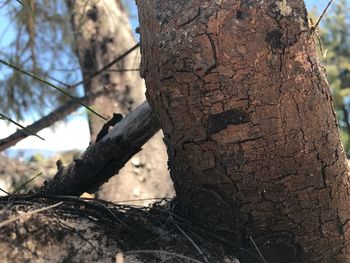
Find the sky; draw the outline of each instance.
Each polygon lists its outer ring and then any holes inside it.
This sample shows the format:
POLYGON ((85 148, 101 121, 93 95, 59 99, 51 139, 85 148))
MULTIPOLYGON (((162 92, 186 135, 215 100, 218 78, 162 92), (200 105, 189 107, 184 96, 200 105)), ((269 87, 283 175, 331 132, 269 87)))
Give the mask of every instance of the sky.
POLYGON ((330 0, 306 0, 305 2, 308 9, 310 9, 315 6, 319 9, 317 10, 323 10, 326 6, 329 1, 330 0))
MULTIPOLYGON (((86 119, 81 116, 81 114, 76 114, 78 117, 69 118, 69 122, 59 122, 54 129, 50 128, 42 130, 37 134, 46 139, 43 141, 36 137, 31 136, 23 140, 10 149, 31 149, 55 151, 63 151, 75 149, 83 150, 89 145, 89 131, 86 119)), ((11 23, 4 14, 4 9, 0 9, 0 46, 6 45, 6 44, 13 36, 13 30, 11 27, 11 23)), ((0 120, 0 138, 4 138, 16 131, 17 127, 4 121, 0 120)), ((326 6, 329 0, 305 0, 308 10, 316 6, 318 11, 321 12, 326 6)), ((129 4, 130 1, 131 24, 134 30, 138 25, 137 12, 134 0, 129 0, 125 1, 129 4)), ((29 120, 20 124, 30 124, 29 120)), ((0 7, 2 1, 0 0, 0 7)))

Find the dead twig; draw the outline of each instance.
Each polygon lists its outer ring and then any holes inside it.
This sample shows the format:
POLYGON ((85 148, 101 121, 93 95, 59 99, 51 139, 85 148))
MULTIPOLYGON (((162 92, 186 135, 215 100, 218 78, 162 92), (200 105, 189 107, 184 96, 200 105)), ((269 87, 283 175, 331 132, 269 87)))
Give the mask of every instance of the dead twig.
POLYGON ((175 227, 186 237, 195 248, 201 256, 202 256, 205 263, 209 263, 208 259, 207 258, 204 254, 203 252, 190 236, 187 235, 184 230, 183 230, 175 223, 174 222, 175 227))
POLYGON ((204 263, 202 262, 197 260, 180 254, 174 253, 176 252, 171 252, 160 250, 131 250, 133 251, 128 251, 123 254, 140 254, 144 253, 153 254, 163 254, 169 256, 175 257, 187 260, 191 262, 200 263, 204 263))
POLYGON ((27 218, 35 214, 40 213, 44 211, 46 211, 56 207, 64 203, 62 201, 53 205, 45 207, 31 211, 28 212, 12 218, 6 220, 2 222, 0 222, 0 228, 1 228, 11 223, 23 218, 27 218))
POLYGON ((169 201, 173 198, 169 197, 163 197, 161 198, 144 198, 136 199, 124 200, 114 201, 114 203, 128 203, 135 202, 152 201, 159 201, 157 200, 161 201, 166 200, 164 201, 169 201))
POLYGON ((42 175, 43 173, 41 172, 39 173, 30 179, 25 182, 16 189, 14 191, 12 194, 13 195, 15 194, 24 187, 28 184, 34 180, 38 177, 42 175))
POLYGON ((87 105, 71 94, 68 91, 49 82, 37 75, 27 71, 21 68, 2 59, 0 59, 0 63, 5 65, 12 69, 17 71, 38 81, 60 92, 66 96, 69 97, 74 100, 81 105, 94 114, 104 120, 108 120, 105 117, 98 113, 87 105))
POLYGON ((40 136, 30 129, 31 128, 25 127, 12 119, 7 116, 3 115, 5 114, 0 113, 0 119, 3 119, 8 121, 12 123, 21 128, 22 128, 22 130, 31 135, 35 136, 40 139, 42 140, 46 140, 40 136))
POLYGON ((259 255, 264 263, 268 263, 262 254, 260 250, 251 236, 249 237, 254 247, 257 251, 259 255))
POLYGON ((8 195, 9 197, 11 194, 1 188, 0 187, 0 191, 8 195))
POLYGON ((87 77, 80 81, 70 86, 70 88, 73 88, 85 83, 90 80, 99 75, 108 69, 115 64, 123 59, 131 53, 138 48, 139 48, 140 44, 138 43, 109 63, 87 77))
POLYGON ((325 8, 322 13, 315 25, 314 27, 313 25, 313 29, 316 30, 320 23, 327 11, 330 6, 334 0, 330 0, 325 8))
MULTIPOLYGON (((17 131, 5 138, 0 140, 0 152, 5 150, 10 147, 16 145, 20 141, 26 138, 32 134, 26 131, 29 129, 33 132, 38 132, 41 130, 50 126, 56 122, 62 119, 82 106, 78 103, 76 99, 69 101, 47 115, 23 129, 17 131)), ((102 90, 95 93, 92 93, 78 99, 80 101, 87 104, 90 104, 97 98, 108 93, 108 89, 102 90)))
POLYGON ((106 212, 114 219, 126 228, 131 230, 131 227, 129 226, 123 221, 113 213, 113 211, 106 206, 102 201, 102 200, 91 198, 82 198, 78 196, 66 196, 39 194, 37 195, 40 196, 51 199, 56 200, 60 200, 68 202, 68 201, 77 203, 92 207, 100 210, 104 210, 106 212))

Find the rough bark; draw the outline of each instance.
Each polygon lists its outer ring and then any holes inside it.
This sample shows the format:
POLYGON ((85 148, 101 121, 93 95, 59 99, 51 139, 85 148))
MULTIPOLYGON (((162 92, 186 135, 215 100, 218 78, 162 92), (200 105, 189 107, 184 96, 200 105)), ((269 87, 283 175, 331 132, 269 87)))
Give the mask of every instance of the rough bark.
MULTIPOLYGON (((68 0, 72 16, 72 23, 76 40, 76 48, 84 78, 89 80, 84 83, 85 93, 95 92, 105 85, 116 91, 96 100, 93 108, 102 115, 109 118, 115 113, 126 114, 144 101, 144 94, 145 90, 144 83, 137 71, 116 71, 122 69, 130 69, 139 68, 139 48, 104 72, 93 78, 89 78, 92 74, 105 66, 116 57, 128 50, 136 43, 131 29, 126 11, 119 0, 102 0, 96 1, 68 0)), ((128 163, 122 171, 102 188, 98 195, 101 198, 112 201, 154 197, 173 196, 173 190, 166 163, 167 159, 166 150, 162 138, 163 134, 159 133, 144 146, 142 152, 135 156, 133 162, 128 163)), ((101 120, 89 114, 89 121, 91 140, 94 141, 103 124, 101 120)))
POLYGON ((350 208, 348 168, 339 136, 329 88, 323 71, 318 60, 314 43, 314 31, 309 28, 305 6, 302 0, 291 1, 259 0, 244 1, 226 0, 217 1, 185 0, 158 1, 154 0, 137 0, 140 20, 142 58, 141 71, 146 80, 148 100, 160 119, 169 155, 169 165, 180 208, 199 223, 206 224, 236 240, 244 247, 254 240, 268 262, 350 262, 350 208))
MULTIPOLYGON (((126 12, 118 0, 87 1, 79 0, 67 0, 71 13, 72 26, 74 31, 76 44, 76 50, 81 67, 83 78, 88 79, 90 75, 102 68, 116 57, 135 45, 136 43, 131 30, 126 12)), ((120 72, 112 70, 138 68, 139 50, 136 50, 101 74, 85 82, 84 87, 85 93, 95 92, 101 89, 105 85, 116 91, 95 101, 94 105, 94 109, 105 117, 110 118, 115 111, 126 115, 131 110, 142 103, 144 88, 142 80, 138 77, 138 72, 120 72)), ((95 116, 89 114, 89 121, 91 140, 94 141, 104 122, 95 116)))

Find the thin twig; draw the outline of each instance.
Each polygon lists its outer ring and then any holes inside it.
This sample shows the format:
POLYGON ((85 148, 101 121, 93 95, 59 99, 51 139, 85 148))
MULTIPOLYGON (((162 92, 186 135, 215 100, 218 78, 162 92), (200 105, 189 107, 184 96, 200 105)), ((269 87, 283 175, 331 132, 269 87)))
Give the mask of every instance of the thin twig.
POLYGON ((1 188, 0 187, 0 191, 8 195, 9 197, 11 194, 1 188))
POLYGON ((163 197, 161 198, 145 198, 135 199, 125 200, 115 201, 113 202, 117 204, 120 203, 124 203, 135 202, 152 201, 161 200, 159 201, 166 200, 168 201, 172 199, 171 197, 163 197))
POLYGON ((122 220, 118 217, 106 206, 99 202, 94 202, 95 205, 99 206, 104 209, 115 219, 126 228, 129 229, 131 229, 131 227, 129 226, 122 220))
POLYGON ((28 184, 34 180, 38 177, 42 175, 43 173, 41 172, 39 173, 32 178, 25 182, 16 189, 15 188, 14 192, 11 194, 14 195, 20 190, 26 186, 28 184))
POLYGON ((108 72, 136 72, 141 70, 138 68, 134 68, 136 69, 109 69, 108 72))
POLYGON ((209 263, 208 259, 207 258, 204 254, 203 252, 190 236, 187 235, 184 230, 182 230, 175 222, 174 224, 179 231, 188 239, 198 252, 203 258, 203 259, 205 263, 209 263))
POLYGON ((179 258, 187 260, 192 262, 199 263, 204 263, 202 262, 197 260, 180 254, 174 253, 176 252, 171 252, 160 250, 131 250, 133 251, 128 251, 123 254, 140 254, 144 253, 153 254, 162 254, 179 258))
POLYGON ((109 214, 117 221, 121 224, 127 229, 131 229, 131 227, 129 226, 114 213, 105 205, 97 199, 91 198, 81 198, 78 196, 68 196, 52 195, 40 193, 39 197, 40 195, 46 198, 54 199, 58 200, 69 201, 78 203, 83 204, 86 206, 88 206, 96 208, 100 208, 104 210, 109 214))
POLYGON ((330 0, 325 8, 322 13, 318 20, 313 28, 315 30, 316 30, 320 23, 327 11, 330 6, 334 0, 330 0))
POLYGON ((90 80, 102 73, 109 68, 115 64, 120 61, 127 56, 141 45, 138 43, 109 63, 90 75, 84 79, 70 86, 73 88, 85 83, 90 80))
POLYGON ((25 127, 17 122, 6 116, 1 113, 0 114, 0 118, 3 119, 4 119, 12 123, 21 128, 25 131, 32 135, 37 137, 41 139, 42 140, 46 140, 40 136, 27 127, 25 127))
POLYGON ((21 2, 23 1, 17 0, 16 0, 17 2, 23 6, 25 5, 21 2))
POLYGON ((167 236, 168 236, 174 232, 176 230, 169 230, 171 231, 167 231, 164 233, 155 238, 150 239, 144 243, 147 247, 148 246, 155 243, 161 239, 167 236))
POLYGON ((25 217, 29 217, 35 214, 45 211, 49 210, 58 206, 64 203, 62 201, 60 202, 50 206, 45 207, 22 214, 6 220, 2 222, 0 222, 0 228, 4 227, 4 226, 16 221, 20 219, 25 217))
POLYGON ((249 237, 254 247, 257 251, 259 255, 264 263, 268 263, 262 254, 260 250, 251 236, 249 237))
POLYGON ((22 69, 2 59, 0 59, 0 63, 5 65, 21 73, 30 77, 47 85, 57 90, 63 94, 71 98, 83 106, 91 112, 95 114, 97 116, 105 120, 107 120, 107 118, 106 118, 88 106, 84 103, 80 101, 79 100, 79 99, 72 95, 64 89, 59 87, 32 73, 22 69))
POLYGON ((52 80, 63 86, 67 87, 65 88, 69 88, 72 86, 54 77, 49 75, 45 75, 46 77, 47 78, 52 80))
MULTIPOLYGON (((26 127, 27 131, 29 129, 33 132, 38 132, 41 130, 50 126, 54 123, 60 120, 64 117, 76 110, 80 107, 80 103, 75 100, 71 100, 61 106, 47 115, 36 121, 30 125, 26 127)), ((25 132, 25 130, 18 130, 7 137, 0 140, 0 152, 3 151, 29 136, 32 133, 25 132)), ((95 93, 91 93, 83 97, 80 97, 79 100, 85 103, 89 104, 97 98, 109 92, 108 90, 102 90, 95 93)))

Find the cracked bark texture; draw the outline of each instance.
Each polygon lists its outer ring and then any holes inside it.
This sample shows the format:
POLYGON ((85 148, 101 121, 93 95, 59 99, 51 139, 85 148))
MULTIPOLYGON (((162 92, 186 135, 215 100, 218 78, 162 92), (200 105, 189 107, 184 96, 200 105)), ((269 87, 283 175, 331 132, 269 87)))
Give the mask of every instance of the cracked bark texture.
POLYGON ((148 100, 159 117, 164 134, 169 156, 169 168, 179 202, 180 209, 193 219, 235 240, 243 247, 251 247, 251 236, 268 262, 350 262, 349 238, 350 232, 349 182, 347 165, 337 128, 337 123, 332 104, 332 99, 323 69, 317 58, 313 32, 309 27, 304 1, 298 0, 251 0, 247 1, 229 0, 204 1, 200 0, 138 0, 141 34, 141 72, 146 81, 148 100))
MULTIPOLYGON (((131 29, 126 11, 119 0, 95 0, 91 1, 81 0, 66 0, 69 7, 75 39, 75 47, 81 67, 84 79, 100 69, 131 48, 136 43, 131 29)), ((136 155, 134 163, 129 162, 119 173, 117 177, 113 177, 101 190, 98 194, 100 198, 114 201, 169 196, 173 195, 172 185, 167 168, 167 156, 161 133, 157 133, 144 147, 144 150, 136 155)), ((124 71, 120 72, 116 70, 138 68, 140 60, 139 49, 130 54, 121 61, 98 76, 84 83, 84 89, 86 94, 100 90, 105 86, 111 91, 108 96, 104 96, 96 100, 92 107, 99 113, 108 118, 112 117, 113 113, 122 113, 124 116, 143 102, 145 98, 144 94, 145 90, 144 83, 140 77, 138 71, 124 71)), ((95 115, 88 115, 91 139, 93 142, 105 122, 95 115)))

